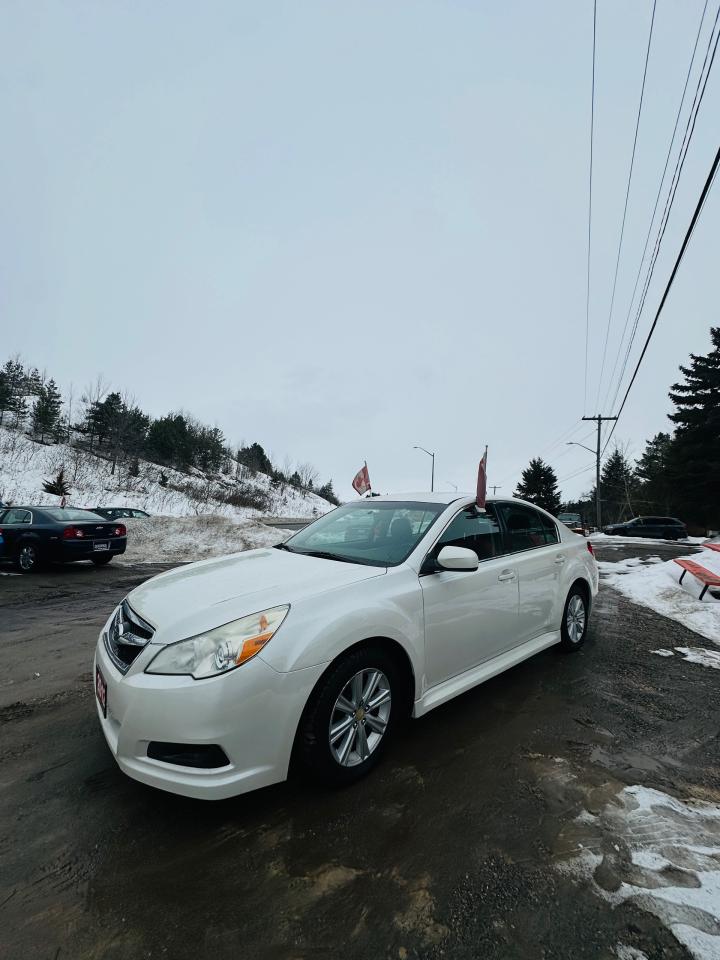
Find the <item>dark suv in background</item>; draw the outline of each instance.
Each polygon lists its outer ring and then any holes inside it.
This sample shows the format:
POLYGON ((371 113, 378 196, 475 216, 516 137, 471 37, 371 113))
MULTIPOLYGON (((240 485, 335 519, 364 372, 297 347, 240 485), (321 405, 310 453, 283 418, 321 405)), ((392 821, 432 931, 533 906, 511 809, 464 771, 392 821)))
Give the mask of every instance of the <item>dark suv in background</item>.
POLYGON ((687 538, 688 534, 685 524, 676 518, 657 516, 650 516, 646 517, 638 517, 624 523, 613 524, 605 527, 604 532, 609 535, 632 536, 675 540, 687 538))

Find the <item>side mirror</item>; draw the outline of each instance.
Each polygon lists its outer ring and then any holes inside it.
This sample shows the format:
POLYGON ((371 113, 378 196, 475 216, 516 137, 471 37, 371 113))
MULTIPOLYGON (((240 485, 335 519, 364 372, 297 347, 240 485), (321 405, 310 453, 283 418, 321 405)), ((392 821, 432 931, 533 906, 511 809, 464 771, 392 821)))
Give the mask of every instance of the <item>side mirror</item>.
POLYGON ((437 563, 440 569, 451 570, 473 571, 478 569, 479 564, 478 555, 472 550, 464 547, 448 546, 444 546, 437 555, 437 563))

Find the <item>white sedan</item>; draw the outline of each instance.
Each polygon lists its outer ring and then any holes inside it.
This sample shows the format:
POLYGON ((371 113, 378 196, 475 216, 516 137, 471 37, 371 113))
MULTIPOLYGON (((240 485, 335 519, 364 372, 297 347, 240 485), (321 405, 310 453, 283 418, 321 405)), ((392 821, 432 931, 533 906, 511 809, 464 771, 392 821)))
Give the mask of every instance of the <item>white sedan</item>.
POLYGON ((409 713, 415 718, 552 645, 571 652, 583 643, 599 578, 591 544, 538 508, 516 499, 490 500, 484 512, 474 508, 472 496, 452 494, 417 494, 363 499, 335 509, 278 546, 195 563, 159 575, 132 591, 110 617, 99 636, 95 659, 97 709, 104 734, 121 770, 137 780, 181 795, 212 799, 228 797, 284 780, 294 755, 325 780, 348 784, 376 765, 398 720, 409 713))

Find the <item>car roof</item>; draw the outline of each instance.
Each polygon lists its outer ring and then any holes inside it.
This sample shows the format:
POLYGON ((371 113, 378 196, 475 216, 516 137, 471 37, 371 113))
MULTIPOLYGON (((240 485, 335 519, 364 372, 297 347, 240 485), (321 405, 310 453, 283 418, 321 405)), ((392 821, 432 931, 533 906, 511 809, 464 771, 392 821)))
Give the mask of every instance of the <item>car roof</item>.
MULTIPOLYGON (((475 501, 476 495, 468 492, 414 492, 398 494, 386 494, 378 496, 361 498, 363 502, 412 501, 422 503, 436 503, 448 505, 458 502, 463 502, 470 504, 475 501)), ((486 503, 503 502, 510 502, 529 506, 535 509, 542 509, 531 503, 511 496, 504 497, 490 497, 486 498, 486 503)), ((359 503, 361 500, 349 501, 349 503, 359 503)))

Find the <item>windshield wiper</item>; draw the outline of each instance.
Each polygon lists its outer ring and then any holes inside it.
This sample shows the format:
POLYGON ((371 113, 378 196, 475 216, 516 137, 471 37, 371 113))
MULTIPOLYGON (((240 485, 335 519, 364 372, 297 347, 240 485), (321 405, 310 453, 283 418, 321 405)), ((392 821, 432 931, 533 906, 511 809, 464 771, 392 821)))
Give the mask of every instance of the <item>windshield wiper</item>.
POLYGON ((283 542, 280 543, 275 545, 274 544, 274 548, 280 550, 284 550, 293 553, 297 553, 297 551, 283 542))

